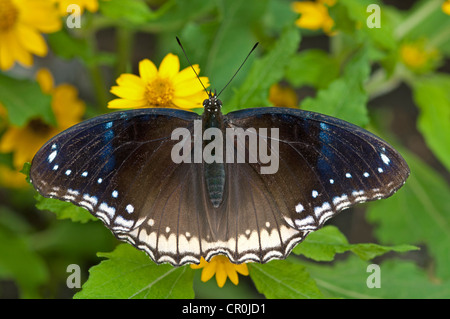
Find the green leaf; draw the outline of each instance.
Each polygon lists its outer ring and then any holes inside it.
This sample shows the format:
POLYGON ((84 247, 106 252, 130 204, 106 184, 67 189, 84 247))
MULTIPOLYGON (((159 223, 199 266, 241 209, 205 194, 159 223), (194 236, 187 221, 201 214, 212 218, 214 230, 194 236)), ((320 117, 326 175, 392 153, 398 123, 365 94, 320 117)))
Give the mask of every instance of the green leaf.
POLYGON ((413 95, 416 103, 420 110, 417 127, 424 137, 428 145, 433 152, 446 167, 450 172, 450 81, 450 76, 446 75, 437 75, 419 80, 413 83, 413 95))
POLYGON ((263 294, 268 298, 285 299, 298 299, 321 298, 322 295, 313 279, 310 278, 309 274, 304 266, 285 260, 275 260, 265 264, 249 263, 248 265, 250 276, 259 292, 263 294))
MULTIPOLYGON (((38 289, 40 285, 47 281, 49 275, 45 263, 42 259, 31 247, 29 238, 23 235, 19 235, 15 232, 8 230, 4 227, 0 226, 0 250, 1 254, 0 263, 0 278, 5 279, 13 279, 18 284, 22 297, 29 298, 35 298, 39 297, 38 289)), ((0 225, 3 217, 0 211, 0 225)))
POLYGON ((41 232, 36 236, 37 240, 32 245, 42 253, 47 255, 54 254, 52 255, 64 256, 68 259, 73 260, 77 258, 83 262, 83 257, 91 259, 98 251, 112 250, 118 242, 110 230, 103 225, 100 221, 85 224, 75 223, 69 220, 58 220, 50 226, 45 232, 41 232))
POLYGON ((113 65, 116 60, 115 54, 104 52, 94 52, 92 47, 90 47, 85 39, 77 38, 69 34, 67 30, 64 29, 57 32, 52 33, 47 36, 49 44, 55 54, 64 59, 71 59, 78 58, 84 61, 88 65, 98 64, 113 65))
MULTIPOLYGON (((209 77, 212 89, 219 91, 225 86, 237 70, 256 41, 255 33, 250 26, 257 24, 265 13, 268 7, 269 0, 228 0, 226 1, 217 1, 217 18, 198 25, 190 23, 184 31, 181 40, 182 40, 189 55, 193 52, 191 61, 200 65, 203 74, 209 77)), ((225 108, 233 102, 228 102, 233 94, 233 88, 240 86, 250 69, 249 65, 254 61, 256 55, 254 52, 243 68, 239 72, 230 85, 221 95, 221 100, 226 101, 225 108)))
POLYGON ((368 48, 362 48, 356 52, 346 66, 342 76, 334 81, 325 89, 319 90, 316 98, 307 98, 300 103, 304 109, 336 117, 348 121, 357 125, 363 126, 368 123, 368 118, 366 106, 368 98, 363 85, 370 73, 370 68, 368 48))
POLYGON ((353 257, 343 261, 339 261, 332 265, 307 264, 306 268, 319 287, 326 297, 335 298, 367 299, 378 298, 390 298, 394 299, 409 298, 447 298, 450 294, 450 282, 434 283, 430 281, 425 271, 421 269, 410 261, 392 260, 388 260, 379 264, 380 284, 380 288, 368 288, 367 281, 374 271, 368 268, 369 264, 361 259, 353 257))
POLYGON ((303 51, 292 57, 289 66, 286 70, 286 79, 294 86, 299 87, 305 85, 309 85, 319 89, 324 89, 334 80, 339 76, 339 65, 336 59, 329 56, 326 52, 316 49, 311 49, 303 51))
MULTIPOLYGON (((154 20, 148 21, 145 25, 140 26, 140 30, 155 33, 159 33, 176 32, 178 36, 180 31, 185 25, 194 21, 197 21, 206 16, 211 14, 212 9, 217 8, 217 1, 192 0, 188 1, 182 0, 167 0, 154 13, 154 20)), ((167 36, 159 37, 160 47, 165 48, 164 53, 160 58, 169 52, 179 47, 174 39, 175 38, 175 34, 171 37, 167 36)))
POLYGON ((24 79, 22 80, 13 78, 0 74, 0 102, 4 105, 8 112, 8 117, 11 124, 22 127, 30 120, 34 118, 42 118, 46 123, 56 125, 56 121, 51 108, 51 96, 42 92, 38 83, 34 81, 24 79))
POLYGON ((293 249, 293 253, 299 255, 301 254, 317 261, 332 261, 337 253, 343 253, 348 251, 352 252, 364 260, 370 260, 376 257, 391 251, 402 252, 418 249, 413 246, 405 245, 400 245, 392 247, 388 247, 370 243, 354 244, 349 244, 345 236, 341 233, 337 227, 333 226, 326 226, 308 235, 305 240, 293 249))
POLYGON ((98 256, 108 258, 98 265, 93 267, 89 271, 90 275, 88 280, 83 286, 81 291, 73 297, 79 299, 96 298, 116 298, 139 299, 163 299, 174 298, 181 299, 194 297, 193 284, 194 271, 189 266, 175 267, 165 264, 157 265, 144 253, 127 244, 120 244, 112 253, 99 253, 98 256))
POLYGON ((294 26, 285 30, 279 39, 268 53, 254 62, 244 82, 235 93, 233 98, 228 104, 232 107, 237 109, 241 108, 263 106, 270 106, 268 99, 269 89, 271 85, 280 81, 283 77, 285 73, 285 69, 289 66, 290 57, 297 51, 300 40, 300 33, 294 26))
POLYGON ((410 167, 411 175, 404 186, 391 198, 375 202, 369 206, 368 215, 369 220, 376 225, 375 233, 379 241, 383 244, 399 244, 403 243, 420 244, 425 244, 430 255, 434 258, 437 276, 444 279, 450 279, 450 257, 448 246, 450 239, 450 200, 450 188, 444 179, 435 171, 407 152, 403 151, 402 154, 410 167))
MULTIPOLYGON (((298 14, 293 11, 291 7, 291 2, 289 1, 270 0, 265 14, 261 19, 264 24, 263 32, 282 32, 286 28, 293 25, 295 21, 298 17, 298 14)), ((268 35, 271 36, 271 34, 268 35)))
POLYGON ((154 18, 154 14, 144 0, 130 0, 126 1, 120 0, 110 0, 108 1, 99 1, 100 6, 99 11, 105 16, 115 20, 119 23, 129 26, 130 24, 137 25, 142 25, 153 18, 154 18))
MULTIPOLYGON (((342 0, 337 2, 337 7, 342 6, 346 8, 348 16, 354 23, 353 27, 351 29, 352 36, 357 36, 359 42, 361 43, 370 41, 372 43, 376 46, 388 50, 393 50, 396 46, 396 41, 393 32, 393 28, 389 19, 389 16, 385 14, 384 5, 380 1, 372 0, 342 0), (369 27, 368 22, 372 22, 374 17, 376 17, 377 11, 373 11, 367 12, 368 6, 374 4, 379 5, 380 21, 380 28, 375 27, 371 28, 369 27)), ((338 29, 339 27, 339 19, 337 19, 338 23, 338 29)))
POLYGON ((86 209, 75 205, 69 202, 62 201, 57 199, 46 198, 37 193, 36 198, 37 202, 36 207, 41 210, 48 210, 56 214, 58 219, 70 219, 75 222, 81 222, 83 223, 94 220, 94 221, 98 219, 89 213, 86 209))

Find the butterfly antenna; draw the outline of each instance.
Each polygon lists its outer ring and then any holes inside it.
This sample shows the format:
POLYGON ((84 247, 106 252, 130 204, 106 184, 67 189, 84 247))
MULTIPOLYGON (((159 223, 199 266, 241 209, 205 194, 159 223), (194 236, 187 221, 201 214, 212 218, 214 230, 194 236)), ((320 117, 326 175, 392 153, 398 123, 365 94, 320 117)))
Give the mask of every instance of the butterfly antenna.
POLYGON ((256 48, 258 46, 259 42, 257 42, 250 51, 240 66, 232 77, 229 81, 223 88, 216 97, 218 97, 225 89, 231 82, 235 77, 247 60, 252 53, 256 48))
POLYGON ((189 64, 196 75, 198 79, 203 87, 205 91, 208 95, 209 96, 211 96, 211 92, 208 92, 205 86, 201 80, 198 74, 195 69, 196 68, 193 68, 192 64, 189 59, 184 49, 184 48, 181 43, 180 39, 176 36, 176 39, 184 54, 189 64))

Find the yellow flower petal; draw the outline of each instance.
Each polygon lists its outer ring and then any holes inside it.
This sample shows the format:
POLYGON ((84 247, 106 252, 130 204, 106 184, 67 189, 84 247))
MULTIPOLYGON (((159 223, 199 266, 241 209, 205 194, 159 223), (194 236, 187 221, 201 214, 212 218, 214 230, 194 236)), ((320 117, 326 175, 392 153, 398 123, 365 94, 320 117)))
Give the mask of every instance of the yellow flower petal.
POLYGON ((25 175, 19 172, 12 169, 5 165, 0 165, 0 183, 3 187, 12 188, 25 188, 29 186, 30 185, 26 182, 25 175))
POLYGON ((175 76, 179 71, 180 66, 179 62, 179 58, 176 55, 169 53, 164 58, 161 63, 158 71, 158 75, 162 78, 171 78, 175 76))
POLYGON ((199 103, 197 107, 196 104, 191 102, 192 101, 181 98, 174 98, 172 101, 172 102, 175 106, 179 108, 184 109, 200 108, 201 106, 199 103))
POLYGON ((442 4, 442 9, 445 14, 450 15, 450 1, 448 0, 442 4))
POLYGON ((44 56, 48 53, 48 49, 45 41, 42 35, 32 28, 26 25, 19 24, 16 29, 18 39, 23 47, 27 50, 39 56, 44 56))
POLYGON ((295 92, 292 88, 280 86, 279 84, 275 84, 270 87, 269 94, 269 100, 274 106, 283 107, 289 107, 294 108, 298 106, 298 98, 295 92))
POLYGON ((217 262, 211 261, 209 264, 204 267, 201 276, 201 281, 205 282, 209 280, 213 277, 216 272, 217 262))
POLYGON ((217 262, 216 271, 216 281, 219 287, 222 288, 224 285, 226 281, 227 277, 227 273, 225 268, 225 264, 222 262, 217 262))
POLYGON ((1 33, 0 31, 0 69, 5 70, 7 70, 13 67, 15 60, 13 57, 11 50, 9 48, 9 44, 6 39, 9 39, 9 32, 5 32, 1 33))
MULTIPOLYGON (((197 92, 204 91, 204 89, 200 82, 197 78, 191 78, 193 79, 189 79, 177 84, 175 96, 177 97, 181 97, 193 95, 193 93, 197 92)), ((209 83, 208 78, 204 77, 200 77, 200 79, 205 86, 205 87, 209 87, 209 83)))
POLYGON ((18 8, 20 12, 20 22, 33 27, 40 31, 40 32, 49 33, 55 32, 61 29, 62 25, 58 12, 55 7, 52 1, 44 1, 24 0, 18 1, 16 0, 14 3, 18 8))
POLYGON ((40 68, 36 74, 36 79, 39 84, 41 89, 43 93, 49 94, 52 92, 54 85, 54 81, 52 76, 49 70, 45 68, 40 68))
MULTIPOLYGON (((189 67, 186 68, 182 70, 177 74, 173 77, 173 81, 174 85, 177 85, 184 81, 193 79, 194 77, 195 79, 197 78, 193 70, 189 67)), ((198 65, 196 63, 193 67, 197 73, 198 74, 200 73, 200 69, 198 65)))
POLYGON ((9 153, 13 151, 17 141, 19 137, 20 129, 19 131, 16 127, 12 127, 6 131, 3 135, 0 141, 0 152, 5 153, 9 153))
POLYGON ((78 98, 78 90, 74 86, 67 84, 61 84, 55 88, 53 93, 52 100, 52 108, 56 118, 58 125, 60 129, 65 129, 70 127, 74 125, 79 122, 82 116, 85 112, 85 104, 82 100, 78 98), (71 107, 66 107, 69 105, 71 107))
POLYGON ((319 3, 325 4, 330 7, 335 5, 336 4, 336 0, 318 0, 319 3))
POLYGON ((317 2, 309 1, 299 2, 297 1, 292 3, 291 7, 293 11, 300 14, 300 18, 295 22, 298 27, 313 30, 323 29, 324 32, 330 35, 334 22, 329 15, 328 11, 328 7, 335 4, 335 0, 321 0, 317 2))
POLYGON ((20 43, 14 32, 9 32, 5 34, 5 46, 9 46, 10 53, 13 59, 18 62, 27 67, 31 66, 33 63, 33 59, 31 54, 27 51, 25 49, 20 43))
POLYGON ((191 264, 190 267, 192 269, 199 269, 204 268, 207 264, 208 266, 208 262, 206 262, 206 260, 202 257, 201 256, 200 262, 197 266, 197 264, 191 264))
POLYGON ((147 59, 145 59, 139 62, 139 72, 140 76, 144 82, 145 83, 147 83, 153 80, 156 76, 158 71, 154 63, 147 59))
POLYGON ((87 0, 85 4, 88 11, 93 12, 97 12, 99 8, 99 5, 97 0, 87 0))
POLYGON ((241 263, 243 264, 235 265, 235 267, 236 271, 242 275, 248 276, 249 274, 248 267, 246 263, 241 263))
POLYGON ((132 87, 136 86, 141 87, 144 89, 145 89, 145 84, 143 80, 139 77, 133 74, 121 74, 117 80, 116 81, 119 86, 123 86, 132 87))
POLYGON ((301 14, 300 18, 296 22, 297 26, 303 28, 313 30, 317 30, 321 28, 323 23, 323 6, 314 2, 307 1, 305 2, 297 2, 293 3, 294 11, 301 14))
POLYGON ((239 281, 237 272, 234 264, 230 263, 224 263, 226 274, 230 280, 233 284, 238 285, 239 281))
POLYGON ((140 86, 130 86, 132 87, 125 86, 127 87, 121 86, 112 86, 110 92, 122 98, 128 99, 131 100, 141 100, 145 98, 145 88, 144 88, 140 86))
POLYGON ((114 100, 108 102, 108 108, 118 109, 135 108, 147 107, 147 101, 145 100, 138 100, 118 99, 114 99, 114 100))

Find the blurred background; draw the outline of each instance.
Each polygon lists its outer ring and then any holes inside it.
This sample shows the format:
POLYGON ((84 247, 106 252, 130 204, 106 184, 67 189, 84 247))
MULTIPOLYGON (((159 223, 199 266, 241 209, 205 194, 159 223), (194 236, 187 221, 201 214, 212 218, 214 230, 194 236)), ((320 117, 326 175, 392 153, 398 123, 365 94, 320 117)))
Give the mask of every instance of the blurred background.
MULTIPOLYGON (((375 262, 390 265, 393 274, 403 274, 411 289, 399 289, 405 283, 400 280, 394 292, 376 292, 365 297, 450 298, 450 62, 450 1, 438 0, 410 1, 321 0, 311 1, 259 0, 148 0, 92 0, 78 1, 52 0, 32 1, 4 0, 0 2, 0 298, 70 298, 80 289, 69 289, 66 284, 68 264, 81 265, 83 283, 88 277, 88 269, 101 261, 95 253, 111 251, 119 241, 98 221, 74 220, 73 216, 65 216, 62 208, 36 207, 37 195, 20 171, 25 162, 31 162, 34 154, 51 136, 83 120, 112 110, 107 108, 108 102, 118 97, 109 91, 120 75, 126 73, 139 74, 139 61, 149 58, 157 67, 168 52, 178 55, 182 69, 189 66, 174 37, 180 37, 191 62, 200 66, 200 75, 208 77, 212 89, 221 90, 257 41, 261 45, 221 96, 225 112, 248 107, 269 106, 297 107, 338 117, 368 129, 390 142, 404 156, 411 168, 411 176, 404 187, 391 199, 356 206, 328 221, 326 225, 336 225, 351 243, 412 244, 421 249, 403 254, 387 254, 375 262), (75 11, 67 10, 70 4, 76 4, 75 11)), ((238 287, 229 282, 221 289, 212 281, 201 283, 197 272, 194 286, 197 298, 262 298, 248 277, 242 277, 238 287)), ((331 278, 321 274, 320 263, 311 273, 320 283, 331 278)), ((348 255, 337 256, 334 275, 338 274, 348 255)), ((348 283, 338 282, 341 288, 352 290, 348 283)))

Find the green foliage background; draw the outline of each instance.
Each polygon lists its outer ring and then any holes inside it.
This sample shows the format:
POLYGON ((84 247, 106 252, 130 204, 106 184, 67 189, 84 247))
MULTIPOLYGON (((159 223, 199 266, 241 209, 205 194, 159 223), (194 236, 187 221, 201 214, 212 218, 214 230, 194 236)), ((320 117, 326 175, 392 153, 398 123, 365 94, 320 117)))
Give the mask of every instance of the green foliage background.
MULTIPOLYGON (((330 38, 319 31, 300 29, 293 24, 298 17, 291 9, 288 0, 128 0, 100 1, 99 13, 84 13, 80 29, 64 29, 47 37, 52 54, 49 58, 37 60, 36 65, 51 67, 57 80, 70 78, 56 71, 59 65, 72 72, 81 68, 89 82, 88 86, 71 78, 88 105, 87 118, 107 112, 106 103, 113 97, 107 92, 119 74, 126 72, 136 73, 139 59, 151 58, 157 65, 169 51, 178 55, 183 67, 188 66, 175 40, 179 35, 192 62, 200 65, 202 75, 208 76, 214 88, 220 89, 225 85, 255 42, 261 45, 222 96, 225 112, 248 107, 269 106, 269 88, 280 81, 298 91, 301 108, 334 116, 367 128, 388 140, 402 153, 411 168, 411 175, 404 187, 391 198, 362 205, 337 217, 339 228, 331 221, 322 229, 309 235, 286 260, 263 264, 249 264, 250 278, 240 277, 240 285, 234 286, 229 282, 219 290, 213 279, 206 283, 199 281, 200 273, 187 266, 176 268, 169 265, 156 265, 142 252, 127 244, 120 244, 103 225, 84 210, 67 203, 42 198, 32 190, 0 189, 0 297, 44 298, 166 298, 450 298, 450 78, 449 74, 450 38, 450 17, 441 11, 442 0, 423 0, 404 10, 373 0, 340 0, 329 10, 339 32, 330 38), (438 50, 441 57, 419 72, 409 69, 400 61, 401 44, 422 39, 429 47, 438 50), (348 241, 352 231, 346 223, 352 223, 355 210, 366 210, 366 220, 353 225, 373 230, 366 243, 348 241), (66 267, 77 263, 82 269, 83 289, 68 289, 66 267), (381 29, 366 27, 367 5, 378 3, 381 9, 381 29), (381 288, 367 288, 367 265, 377 263, 381 270, 381 288)), ((0 102, 8 109, 9 124, 24 126, 29 120, 38 117, 50 124, 54 123, 49 96, 42 93, 31 72, 18 68, 0 74, 0 102)), ((0 154, 0 163, 12 166, 11 154, 0 154)), ((8 124, 2 123, 0 135, 6 130, 8 124)))

